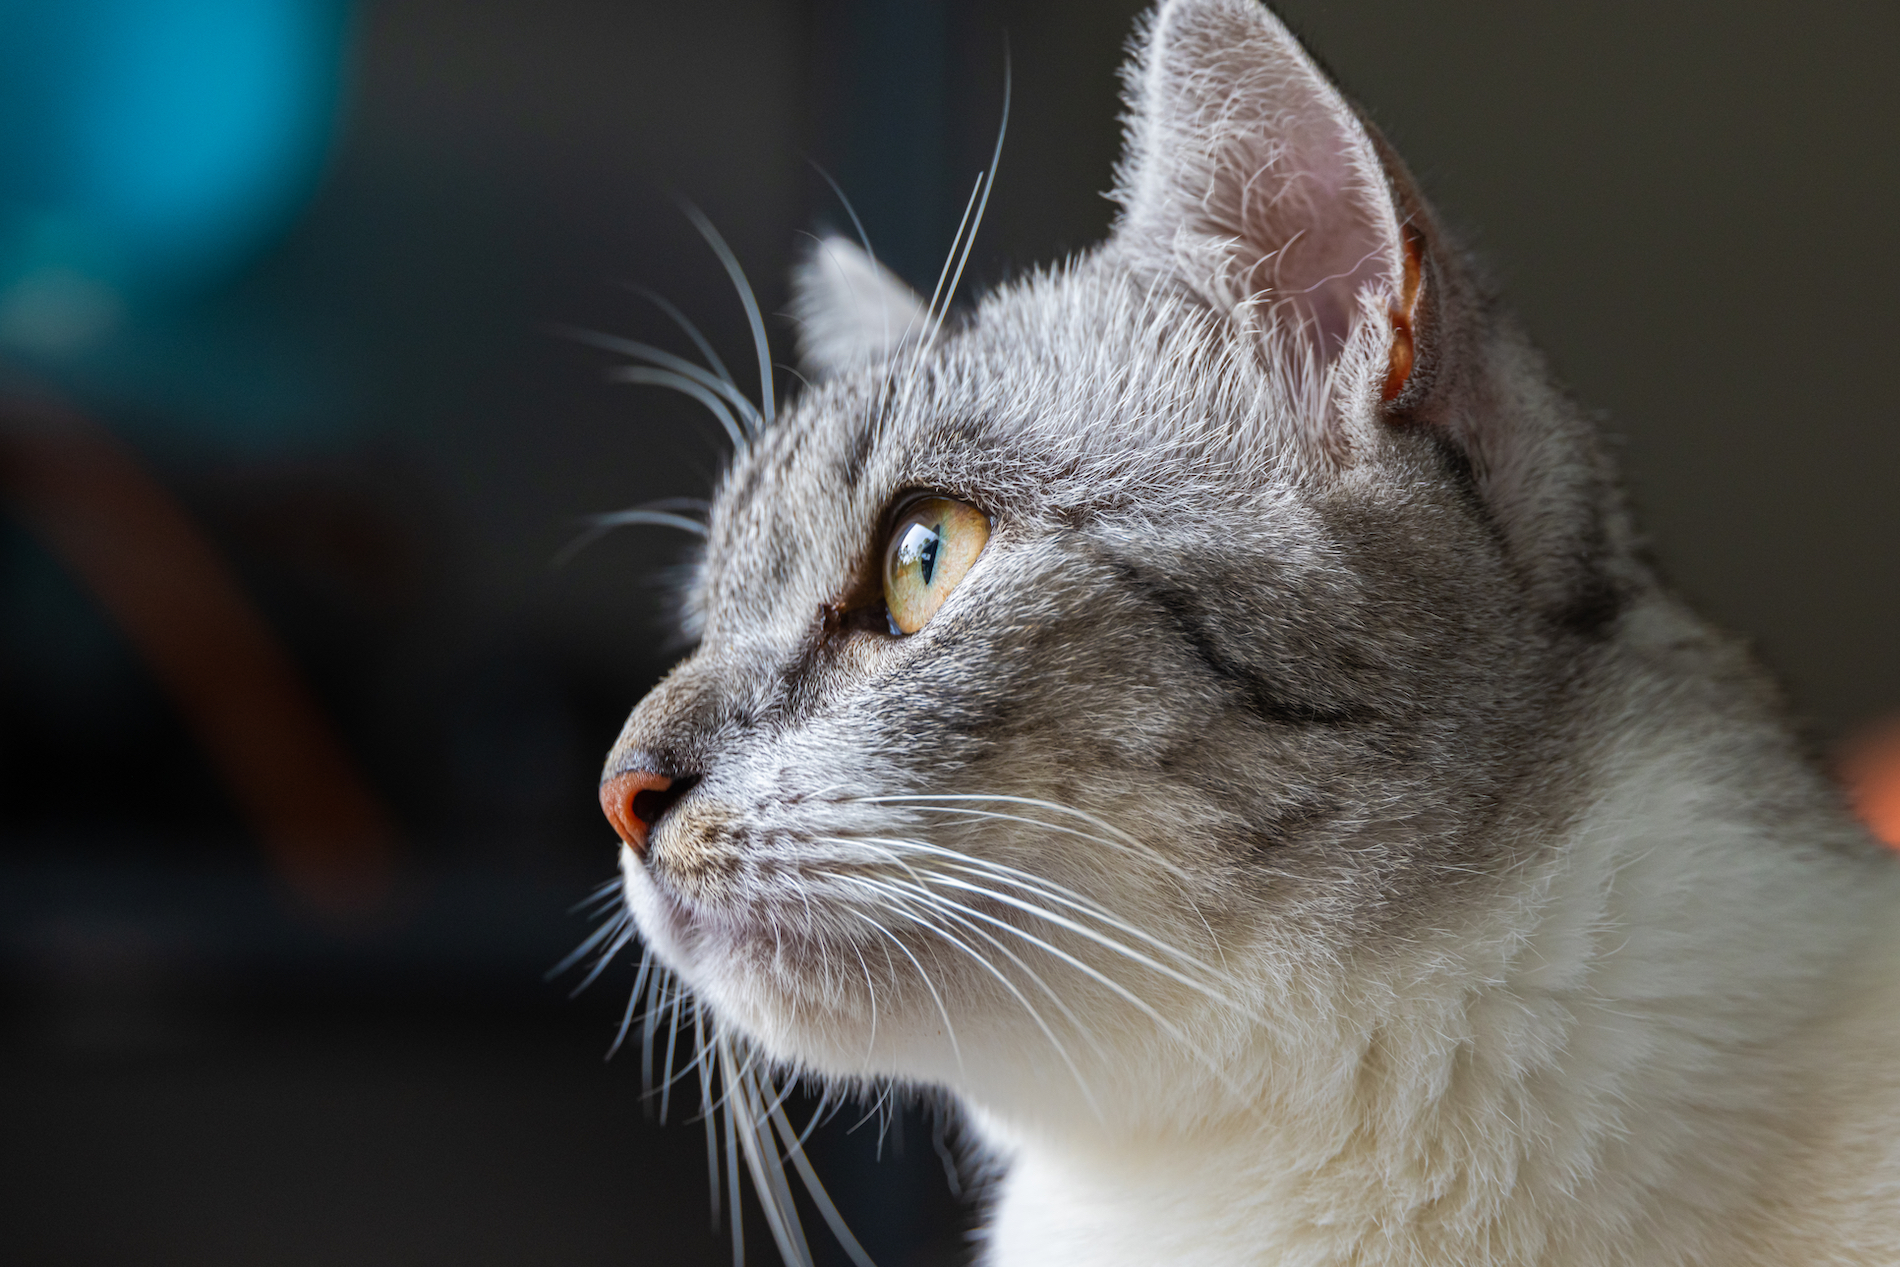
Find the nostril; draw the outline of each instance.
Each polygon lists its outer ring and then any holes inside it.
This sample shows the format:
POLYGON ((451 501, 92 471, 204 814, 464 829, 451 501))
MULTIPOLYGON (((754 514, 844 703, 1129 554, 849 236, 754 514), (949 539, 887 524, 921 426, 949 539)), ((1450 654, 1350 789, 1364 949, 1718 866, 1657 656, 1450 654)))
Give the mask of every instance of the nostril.
POLYGON ((636 793, 631 800, 631 812, 649 829, 700 780, 700 776, 693 775, 674 779, 665 788, 647 788, 636 793))
POLYGON ((600 791, 602 809, 619 836, 636 855, 644 857, 650 828, 699 781, 699 776, 686 776, 676 779, 648 770, 631 770, 603 780, 600 791))

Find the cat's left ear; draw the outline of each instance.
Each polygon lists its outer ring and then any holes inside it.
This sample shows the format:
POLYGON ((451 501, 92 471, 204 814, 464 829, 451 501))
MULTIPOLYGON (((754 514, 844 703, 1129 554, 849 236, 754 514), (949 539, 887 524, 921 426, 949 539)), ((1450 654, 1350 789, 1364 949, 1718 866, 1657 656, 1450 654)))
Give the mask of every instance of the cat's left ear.
POLYGON ((1258 339, 1280 375, 1326 390, 1336 408, 1368 393, 1391 404, 1411 394, 1418 365, 1417 333, 1431 271, 1404 179, 1360 117, 1279 20, 1254 0, 1169 0, 1152 13, 1137 40, 1137 55, 1124 70, 1128 108, 1125 146, 1113 195, 1123 208, 1115 238, 1143 270, 1171 277, 1258 339))
POLYGON ((884 358, 925 329, 928 305, 909 286, 852 241, 836 235, 818 239, 792 272, 791 315, 796 323, 800 366, 813 380, 821 380, 844 370, 884 358))

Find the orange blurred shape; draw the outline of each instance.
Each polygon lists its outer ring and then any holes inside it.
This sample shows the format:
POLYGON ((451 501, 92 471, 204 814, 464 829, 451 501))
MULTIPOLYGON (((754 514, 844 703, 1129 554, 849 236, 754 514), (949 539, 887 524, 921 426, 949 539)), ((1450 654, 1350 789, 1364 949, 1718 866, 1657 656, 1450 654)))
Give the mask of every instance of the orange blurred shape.
POLYGON ((1888 845, 1900 848, 1900 720, 1893 720, 1865 731, 1848 745, 1842 767, 1853 808, 1876 836, 1888 845))
POLYGON ((332 915, 356 917, 372 912, 389 894, 396 844, 395 829, 289 657, 209 540, 175 499, 106 431, 56 402, 0 398, 0 497, 84 583, 118 624, 177 706, 292 887, 313 906, 332 915))

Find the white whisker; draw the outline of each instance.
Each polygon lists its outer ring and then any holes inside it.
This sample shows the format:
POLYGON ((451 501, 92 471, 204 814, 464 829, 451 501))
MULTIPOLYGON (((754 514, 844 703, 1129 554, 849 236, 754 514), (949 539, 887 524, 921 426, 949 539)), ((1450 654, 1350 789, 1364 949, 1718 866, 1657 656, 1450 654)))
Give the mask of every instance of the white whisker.
POLYGON ((671 1000, 668 1038, 662 1070, 663 1078, 660 1087, 660 1102, 657 1119, 663 1124, 667 1120, 671 1089, 677 1078, 674 1072, 676 1050, 683 1004, 686 992, 683 984, 676 984, 671 1000))
POLYGON ((552 567, 563 567, 583 550, 617 527, 641 525, 668 527, 684 531, 703 539, 709 535, 709 527, 702 520, 679 514, 668 508, 674 506, 706 506, 700 499, 670 498, 619 511, 603 513, 588 517, 583 521, 588 527, 554 555, 552 567))
MULTIPOLYGON (((859 798, 859 803, 906 803, 929 812, 957 814, 970 817, 992 817, 1006 821, 1014 821, 1076 836, 1117 849, 1143 865, 1155 866, 1175 880, 1184 899, 1205 928, 1217 954, 1224 954, 1217 938, 1194 899, 1191 887, 1193 876, 1187 869, 1171 862, 1133 836, 1096 816, 1071 806, 1035 798, 1007 795, 952 794, 943 796, 901 795, 859 798), (959 804, 939 804, 935 802, 988 802, 1017 804, 1054 811, 1087 823, 1105 833, 1107 837, 1095 836, 1041 820, 969 808, 959 804)), ((1281 873, 1263 869, 1263 874, 1277 875, 1281 873)))
POLYGON ((550 981, 572 968, 589 953, 613 936, 630 926, 631 918, 623 909, 614 913, 601 926, 591 933, 571 952, 544 974, 544 980, 550 981))
MULTIPOLYGON (((887 837, 824 837, 827 842, 871 843, 910 853, 950 859, 952 867, 1033 893, 1135 938, 1219 983, 1239 989, 1241 982, 1112 913, 1095 902, 1056 883, 1009 866, 922 841, 887 837)), ((950 879, 944 867, 930 867, 920 872, 892 854, 892 860, 920 883, 933 876, 987 895, 1037 916, 1072 929, 1081 935, 1158 972, 1178 980, 1210 998, 1249 1017, 1257 1018, 1251 1007, 1151 960, 1103 934, 1077 926, 1063 917, 1018 899, 950 879)))
MULTIPOLYGON (((931 843, 910 839, 879 837, 858 838, 823 838, 827 840, 860 839, 894 847, 900 850, 949 859, 971 871, 1028 890, 1100 921, 1143 942, 1212 978, 1236 984, 1228 974, 1126 921, 1088 897, 1055 882, 1011 866, 931 843)), ((989 815, 1067 832, 1075 830, 1006 815, 989 815)))
POLYGON ((1243 1004, 1150 957, 1075 921, 1001 892, 938 873, 934 879, 948 886, 983 896, 1035 916, 1093 942, 1203 995, 1252 1019, 1261 1019, 1243 1004))
POLYGON ((728 1123, 743 1115, 744 1120, 738 1123, 737 1137, 769 1227, 784 1259, 801 1267, 811 1267, 811 1258, 789 1189, 784 1178, 781 1158, 776 1149, 769 1147, 761 1129, 764 1116, 763 1097, 758 1086, 756 1072, 749 1067, 735 1078, 728 1110, 728 1123))
POLYGON ((1002 112, 991 164, 982 183, 982 195, 968 233, 964 238, 961 254, 936 318, 936 325, 929 336, 934 339, 952 302, 971 253, 974 241, 981 224, 994 183, 1007 130, 1010 110, 1012 78, 1007 46, 1005 52, 1005 79, 1002 112))
POLYGON ((869 1032, 867 1037, 865 1057, 867 1064, 875 1050, 878 1024, 876 988, 861 950, 853 943, 853 953, 858 960, 863 974, 867 989, 866 999, 870 1012, 869 1032))
MULTIPOLYGON (((1144 857, 1152 857, 1154 852, 1136 837, 1096 816, 1062 803, 1018 795, 1002 794, 892 794, 855 798, 857 804, 907 804, 926 809, 939 809, 952 813, 958 809, 956 803, 988 803, 1013 804, 1049 810, 1087 823, 1102 832, 1119 846, 1144 857)), ((1056 825, 1025 818, 1019 821, 1055 828, 1056 825)))
POLYGON ((694 1047, 693 1062, 698 1074, 701 1102, 701 1114, 706 1140, 712 1230, 716 1234, 719 1228, 721 1209, 717 1115, 713 1112, 712 1099, 714 1052, 706 1033, 706 1016, 704 1008, 695 999, 694 1010, 694 1047))
POLYGON ((854 915, 868 924, 895 946, 912 964, 933 1000, 946 1029, 946 1035, 949 1041, 960 1072, 965 1071, 961 1047, 947 1009, 933 980, 912 952, 889 930, 862 911, 852 911, 854 915))
MULTIPOLYGON (((906 906, 899 906, 899 910, 911 918, 916 926, 941 938, 966 955, 993 976, 1019 1003, 1048 1040, 1074 1078, 1085 1099, 1097 1116, 1106 1120, 1094 1095, 1073 1059, 1040 1012, 1013 981, 979 952, 949 931, 906 906)), ((893 895, 885 893, 887 903, 893 895)), ((862 877, 867 884, 876 883, 862 877)))
POLYGON ((671 972, 659 972, 648 981, 646 1002, 642 1014, 642 1083, 643 1097, 650 1097, 654 1089, 653 1066, 654 1049, 660 1014, 664 1009, 668 988, 674 984, 671 972))
POLYGON ((852 223, 867 256, 875 263, 876 255, 864 226, 851 201, 839 184, 824 167, 808 157, 807 161, 816 172, 824 179, 846 211, 852 223))
POLYGON ((654 963, 652 951, 649 947, 643 949, 640 965, 618 1031, 604 1058, 610 1061, 621 1047, 628 1033, 654 963))
POLYGON ((982 193, 984 181, 983 174, 979 172, 938 279, 926 308, 928 331, 919 342, 913 359, 920 359, 942 324, 942 318, 937 312, 939 300, 943 298, 948 280, 954 267, 972 214, 982 193))
POLYGON ((746 439, 737 422, 715 392, 683 375, 670 370, 643 366, 625 366, 608 370, 608 381, 637 385, 651 385, 665 387, 688 396, 706 408, 720 424, 737 452, 743 451, 746 439))
POLYGON ((737 1114, 730 1097, 734 1063, 726 1036, 720 1032, 714 1036, 725 1093, 718 1102, 724 1106, 723 1119, 727 1177, 729 1222, 735 1267, 744 1267, 744 1242, 737 1134, 737 1114))
POLYGON ((725 382, 737 389, 732 376, 713 346, 683 312, 655 290, 640 284, 629 284, 629 289, 647 299, 662 310, 689 338, 714 372, 725 382))
POLYGON ((876 1267, 873 1262, 852 1233, 835 1206, 804 1152, 803 1146, 807 1135, 794 1135, 790 1124, 781 1108, 775 1106, 770 1115, 773 1126, 783 1143, 785 1154, 793 1163, 809 1195, 835 1237, 856 1267, 876 1267))
POLYGON ((681 200, 682 209, 719 258, 741 299, 754 339, 760 378, 760 399, 759 412, 762 426, 770 426, 775 418, 770 351, 762 316, 754 294, 736 257, 708 218, 693 204, 681 200))
POLYGON ((555 332, 583 344, 634 358, 659 369, 672 372, 705 388, 730 404, 747 423, 748 429, 756 431, 760 418, 759 408, 734 385, 689 360, 644 342, 580 328, 557 326, 555 332))
POLYGON ((899 888, 901 897, 908 901, 921 901, 992 946, 1025 974, 1051 1001, 1076 1032, 1088 1040, 1098 1055, 1105 1055, 1094 1032, 1069 1008, 1060 995, 1018 955, 995 937, 963 916, 966 907, 920 886, 902 885, 895 882, 873 882, 892 884, 899 888))
POLYGON ((943 898, 971 917, 1005 930, 1056 957, 1097 982, 1140 1011, 1204 1065, 1223 1086, 1238 1096, 1244 1093, 1234 1084, 1216 1059, 1195 1043, 1177 1026, 1146 1001, 1125 986, 1088 964, 1049 942, 1017 926, 964 904, 943 898))

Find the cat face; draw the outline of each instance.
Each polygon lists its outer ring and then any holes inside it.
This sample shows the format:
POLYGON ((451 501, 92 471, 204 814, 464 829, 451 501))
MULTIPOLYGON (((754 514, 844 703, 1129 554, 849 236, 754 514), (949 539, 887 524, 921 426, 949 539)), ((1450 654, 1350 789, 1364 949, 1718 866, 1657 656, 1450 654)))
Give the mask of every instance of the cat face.
POLYGON ((1129 75, 1131 112, 1116 235, 1088 258, 998 290, 951 328, 854 246, 826 241, 802 269, 797 306, 815 386, 734 460, 713 507, 705 557, 686 601, 699 646, 639 705, 607 760, 607 803, 623 829, 626 900, 648 942, 710 1008, 779 1057, 833 1075, 894 1075, 949 1084, 990 1102, 1041 1098, 1102 1114, 1122 1083, 1220 1079, 1227 1051, 1301 1015, 1300 1002, 1429 924, 1442 928, 1505 873, 1527 825, 1503 819, 1503 789, 1533 776, 1564 709, 1563 672, 1615 614, 1605 496, 1581 423, 1518 418, 1508 384, 1470 368, 1529 356, 1482 314, 1422 208, 1349 108, 1273 18, 1241 0, 1166 5, 1150 22, 1129 75), (921 621, 886 573, 956 559, 921 621))

